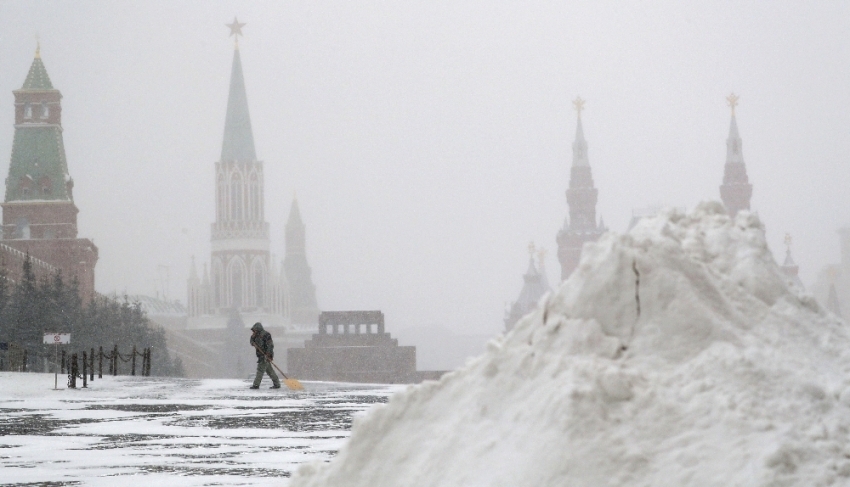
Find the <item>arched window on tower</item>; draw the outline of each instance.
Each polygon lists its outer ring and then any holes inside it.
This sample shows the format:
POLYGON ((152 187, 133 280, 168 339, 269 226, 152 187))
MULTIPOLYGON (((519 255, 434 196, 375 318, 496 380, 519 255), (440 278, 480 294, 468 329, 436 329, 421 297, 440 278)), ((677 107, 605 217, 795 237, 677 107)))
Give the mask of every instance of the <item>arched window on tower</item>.
POLYGON ((260 190, 259 179, 256 173, 251 174, 250 188, 251 219, 258 222, 261 218, 260 209, 261 208, 260 201, 260 190))
POLYGON ((48 118, 49 114, 49 108, 46 102, 42 101, 44 102, 41 102, 41 118, 44 119, 48 118))
POLYGON ((264 267, 262 262, 259 258, 254 260, 252 267, 254 290, 255 306, 260 307, 265 306, 266 281, 264 267))
POLYGON ((27 119, 32 119, 32 106, 30 103, 26 103, 24 107, 24 118, 27 119))
POLYGON ((231 220, 238 221, 242 219, 243 211, 243 201, 242 180, 238 173, 234 173, 231 179, 231 199, 230 203, 231 215, 231 220))
POLYGON ((217 191, 216 206, 216 217, 217 221, 221 221, 226 213, 225 182, 223 174, 219 174, 217 179, 217 183, 216 187, 217 191))

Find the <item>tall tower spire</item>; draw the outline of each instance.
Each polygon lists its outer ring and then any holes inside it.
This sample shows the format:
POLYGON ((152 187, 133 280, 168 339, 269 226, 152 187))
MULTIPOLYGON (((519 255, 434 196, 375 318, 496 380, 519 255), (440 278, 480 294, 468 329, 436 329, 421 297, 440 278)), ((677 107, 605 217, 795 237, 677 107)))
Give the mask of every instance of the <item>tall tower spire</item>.
MULTIPOLYGON (((212 250, 210 311, 224 316, 235 309, 242 313, 273 313, 281 311, 273 308, 271 273, 269 226, 264 219, 264 193, 263 162, 256 159, 239 46, 234 49, 221 158, 215 165, 216 179, 216 220, 212 227, 211 243, 212 250)), ((226 24, 230 29, 230 34, 238 37, 244 24, 235 19, 232 24, 226 24)))
POLYGON ((569 219, 564 221, 564 225, 557 235, 558 251, 558 257, 562 269, 561 278, 566 280, 577 266, 580 259, 582 246, 585 242, 597 240, 606 229, 601 223, 597 224, 595 211, 599 191, 595 188, 588 156, 588 145, 584 136, 581 114, 586 102, 579 97, 572 102, 577 112, 577 121, 575 139, 572 145, 573 157, 570 175, 569 187, 566 192, 566 196, 569 209, 569 219))
POLYGON ((727 138, 727 153, 724 171, 723 183, 720 187, 721 198, 729 213, 733 217, 741 210, 749 210, 752 193, 752 187, 749 183, 742 152, 742 140, 739 134, 735 113, 735 107, 737 106, 739 97, 733 93, 726 98, 731 109, 731 117, 729 134, 727 138))
POLYGON ((231 29, 231 35, 236 37, 236 44, 234 50, 231 73, 229 95, 226 116, 221 158, 222 161, 252 161, 256 160, 255 150, 241 61, 240 52, 238 46, 238 36, 242 35, 241 30, 245 23, 239 23, 234 17, 234 23, 226 25, 231 29))

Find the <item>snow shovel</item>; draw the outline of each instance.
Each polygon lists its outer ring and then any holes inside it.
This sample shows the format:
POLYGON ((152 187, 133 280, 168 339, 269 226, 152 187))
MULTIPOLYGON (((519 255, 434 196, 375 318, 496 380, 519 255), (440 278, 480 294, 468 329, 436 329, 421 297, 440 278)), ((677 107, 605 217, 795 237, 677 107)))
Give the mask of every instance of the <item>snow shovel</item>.
POLYGON ((267 360, 271 363, 284 378, 284 383, 289 389, 294 390, 304 390, 303 385, 296 379, 292 378, 288 378, 282 371, 271 359, 268 355, 259 348, 256 344, 252 342, 252 344, 258 351, 264 355, 267 360))

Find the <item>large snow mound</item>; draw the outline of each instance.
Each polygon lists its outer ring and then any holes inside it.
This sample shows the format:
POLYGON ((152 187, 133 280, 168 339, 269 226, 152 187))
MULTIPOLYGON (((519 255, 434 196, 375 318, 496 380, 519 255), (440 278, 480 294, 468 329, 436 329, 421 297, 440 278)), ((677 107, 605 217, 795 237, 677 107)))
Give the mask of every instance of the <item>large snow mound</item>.
POLYGON ((409 388, 356 421, 350 440, 331 463, 303 465, 291 486, 648 486, 671 485, 706 486, 787 486, 850 485, 850 342, 844 322, 821 310, 812 298, 789 286, 766 245, 763 226, 755 215, 742 213, 732 220, 719 203, 703 203, 688 215, 672 211, 642 222, 626 235, 608 234, 584 248, 581 265, 556 293, 542 299, 537 311, 523 319, 512 332, 491 342, 486 353, 441 380, 409 388))

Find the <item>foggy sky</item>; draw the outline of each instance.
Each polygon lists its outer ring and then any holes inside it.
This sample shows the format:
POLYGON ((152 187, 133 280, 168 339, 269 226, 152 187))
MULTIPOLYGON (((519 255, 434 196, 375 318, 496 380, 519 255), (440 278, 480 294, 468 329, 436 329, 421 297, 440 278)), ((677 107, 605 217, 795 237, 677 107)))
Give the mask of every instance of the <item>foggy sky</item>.
POLYGON ((456 2, 0 2, 0 123, 0 171, 7 175, 13 132, 13 91, 23 85, 39 36, 42 58, 55 88, 62 91, 64 139, 82 237, 92 238, 101 251, 95 277, 97 291, 168 296, 184 302, 191 255, 201 264, 209 260, 210 225, 214 220, 214 164, 220 156, 233 47, 226 24, 236 16, 246 24, 240 47, 257 154, 265 164, 265 216, 271 227, 272 252, 282 259, 284 223, 296 191, 307 231, 307 254, 321 310, 382 309, 389 328, 438 324, 465 333, 500 332, 505 304, 517 298, 528 261, 527 246, 531 240, 548 250, 547 272, 552 283, 560 278, 555 237, 568 211, 565 199, 576 120, 571 101, 579 95, 587 101, 582 117, 599 201, 596 212, 613 231, 626 231, 632 210, 658 204, 692 208, 701 200, 719 199, 730 117, 725 98, 732 91, 741 97, 736 112, 753 194, 752 205, 766 224, 769 245, 781 261, 786 231, 793 236, 792 251, 805 284, 811 284, 822 267, 839 259, 837 228, 850 224, 850 9, 847 2, 704 2, 686 7, 680 2, 497 2, 491 0, 456 2))

